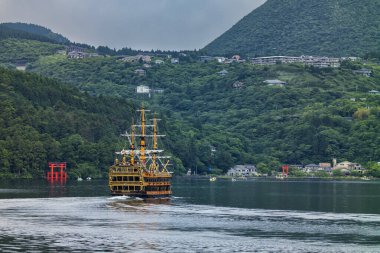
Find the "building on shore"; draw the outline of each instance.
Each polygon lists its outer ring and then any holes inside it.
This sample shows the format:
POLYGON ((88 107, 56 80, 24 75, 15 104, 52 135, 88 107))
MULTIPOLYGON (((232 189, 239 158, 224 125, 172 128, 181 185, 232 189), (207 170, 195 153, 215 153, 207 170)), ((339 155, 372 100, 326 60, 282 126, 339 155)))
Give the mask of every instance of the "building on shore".
POLYGON ((255 166, 256 165, 235 165, 234 167, 229 169, 227 173, 228 176, 236 177, 247 176, 256 176, 257 174, 257 170, 255 166))
POLYGON ((363 174, 366 169, 362 167, 363 166, 358 163, 355 163, 347 161, 343 161, 345 162, 338 163, 334 166, 333 170, 341 170, 346 172, 350 172, 355 171, 363 174))

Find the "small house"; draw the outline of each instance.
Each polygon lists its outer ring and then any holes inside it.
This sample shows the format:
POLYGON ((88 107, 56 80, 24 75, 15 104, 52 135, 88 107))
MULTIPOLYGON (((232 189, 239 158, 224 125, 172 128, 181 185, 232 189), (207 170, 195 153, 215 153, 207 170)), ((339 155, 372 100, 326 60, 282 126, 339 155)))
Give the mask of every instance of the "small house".
POLYGON ((264 83, 265 83, 269 86, 283 87, 288 84, 287 83, 287 82, 276 79, 272 79, 274 80, 265 80, 264 83))
POLYGON ((359 70, 354 70, 353 73, 356 74, 361 75, 367 77, 371 77, 372 73, 372 71, 368 69, 364 68, 363 68, 359 70))
POLYGON ((211 56, 200 56, 199 60, 201 60, 199 61, 205 63, 210 62, 215 60, 215 58, 211 56))
POLYGON ((370 94, 375 95, 376 95, 380 94, 380 92, 376 90, 371 90, 367 92, 370 94))
POLYGON ((20 71, 25 71, 27 67, 27 62, 25 61, 19 61, 15 63, 16 69, 20 71))
POLYGON ((244 83, 240 81, 237 81, 233 83, 232 87, 236 89, 239 89, 244 87, 244 83))
POLYGON ((174 64, 178 64, 179 63, 179 59, 177 58, 171 58, 171 63, 174 64))
POLYGON ((326 172, 331 172, 332 170, 332 168, 331 163, 319 163, 319 165, 320 169, 325 171, 326 172))
POLYGON ((155 64, 161 65, 159 64, 164 64, 164 61, 159 59, 157 59, 156 61, 155 59, 155 64))
POLYGON ((215 57, 215 60, 219 63, 224 63, 226 60, 226 58, 224 57, 215 57))
POLYGON ((140 76, 145 76, 146 72, 144 69, 137 69, 133 72, 136 74, 140 76))
POLYGON ((71 51, 67 53, 67 58, 72 59, 81 59, 86 58, 86 54, 84 52, 80 51, 71 51))
POLYGON ((231 60, 238 62, 241 60, 241 56, 239 55, 235 55, 231 57, 231 60))
POLYGON ((218 74, 220 76, 226 76, 229 72, 226 70, 221 70, 223 71, 219 71, 218 74))

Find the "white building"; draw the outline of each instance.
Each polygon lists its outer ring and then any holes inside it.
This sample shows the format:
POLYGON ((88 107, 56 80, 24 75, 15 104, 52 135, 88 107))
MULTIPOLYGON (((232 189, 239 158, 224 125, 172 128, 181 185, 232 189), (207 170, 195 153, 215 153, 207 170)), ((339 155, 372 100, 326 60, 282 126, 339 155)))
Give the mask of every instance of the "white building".
POLYGON ((148 86, 142 85, 140 85, 136 87, 136 93, 141 94, 149 94, 150 92, 150 88, 148 86))
POLYGON ((228 176, 252 176, 257 175, 257 170, 255 166, 253 165, 235 165, 234 167, 229 169, 227 173, 228 176))
POLYGON ((225 57, 215 57, 216 61, 219 63, 224 63, 226 59, 225 57))
POLYGON ((290 56, 269 56, 267 57, 262 57, 252 58, 251 60, 252 64, 257 65, 269 65, 280 64, 299 63, 320 68, 325 68, 330 67, 335 68, 340 67, 340 59, 338 58, 327 57, 311 56, 302 56, 298 57, 290 56))

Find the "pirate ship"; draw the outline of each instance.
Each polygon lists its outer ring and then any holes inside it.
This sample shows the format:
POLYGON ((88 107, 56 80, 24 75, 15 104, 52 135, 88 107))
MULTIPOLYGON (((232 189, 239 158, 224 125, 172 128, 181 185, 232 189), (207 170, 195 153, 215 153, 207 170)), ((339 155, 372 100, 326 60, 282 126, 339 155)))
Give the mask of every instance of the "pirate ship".
POLYGON ((141 113, 137 124, 132 124, 130 134, 126 131, 122 136, 127 138, 129 143, 129 149, 123 149, 119 152, 116 152, 116 157, 114 163, 109 169, 109 186, 112 195, 120 195, 133 196, 147 198, 163 198, 168 197, 172 194, 171 187, 171 181, 172 175, 168 170, 169 160, 169 156, 158 156, 164 151, 158 149, 158 138, 165 135, 158 135, 157 124, 157 120, 155 113, 151 124, 147 124, 146 113, 150 112, 143 107, 137 112, 141 113), (137 139, 139 148, 134 147, 137 139))

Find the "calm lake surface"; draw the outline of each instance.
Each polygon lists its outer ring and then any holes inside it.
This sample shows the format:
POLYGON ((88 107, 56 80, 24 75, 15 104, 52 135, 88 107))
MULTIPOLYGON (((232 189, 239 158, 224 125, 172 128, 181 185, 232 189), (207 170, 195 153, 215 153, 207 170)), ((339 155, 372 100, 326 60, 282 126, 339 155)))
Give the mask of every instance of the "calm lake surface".
POLYGON ((257 179, 233 182, 219 179, 215 182, 199 178, 176 178, 173 183, 174 197, 169 201, 161 201, 147 202, 140 199, 121 197, 110 197, 106 181, 69 181, 65 184, 50 184, 44 181, 0 181, 0 252, 175 252, 367 252, 380 252, 380 181, 370 181, 273 180, 265 179, 257 179))

